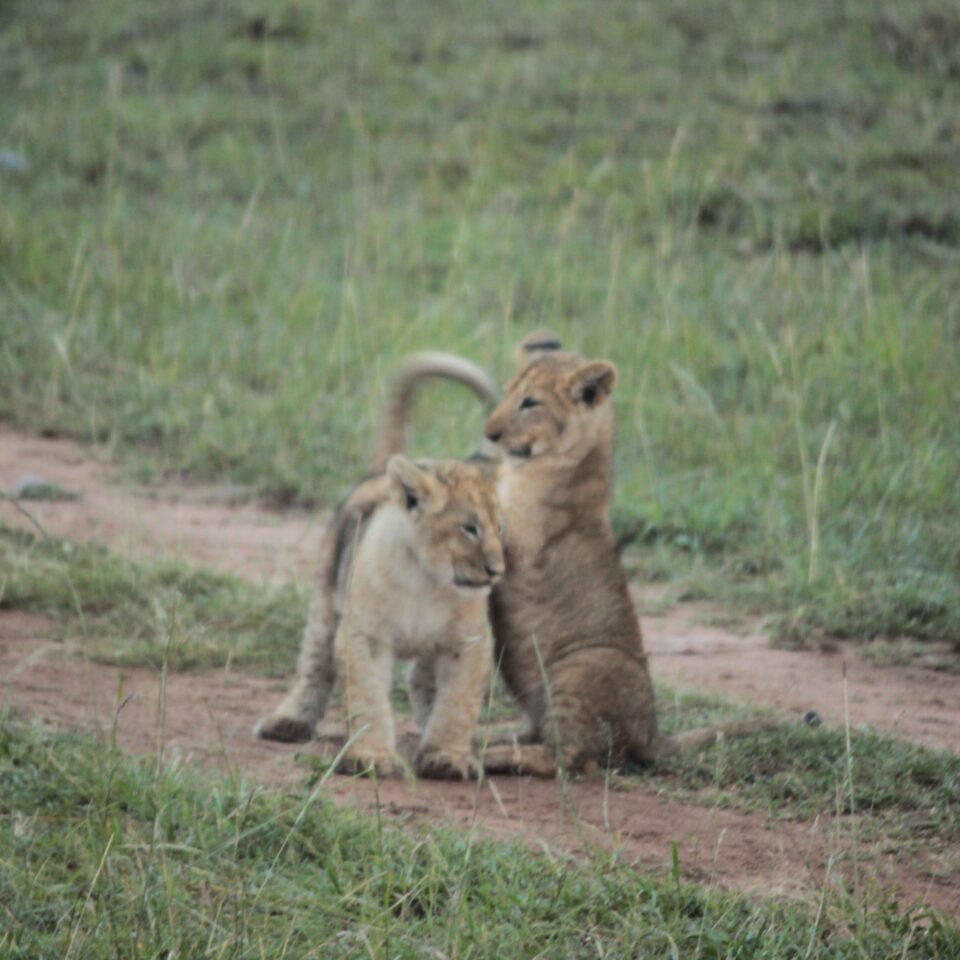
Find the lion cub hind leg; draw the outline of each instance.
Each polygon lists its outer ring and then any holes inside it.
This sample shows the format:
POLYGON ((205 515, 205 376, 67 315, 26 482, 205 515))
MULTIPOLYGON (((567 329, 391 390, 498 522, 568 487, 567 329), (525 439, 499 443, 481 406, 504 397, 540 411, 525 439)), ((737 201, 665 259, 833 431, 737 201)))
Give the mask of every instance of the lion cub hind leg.
POLYGON ((491 641, 484 627, 480 625, 478 634, 457 650, 436 656, 433 663, 436 680, 436 694, 415 761, 415 770, 418 776, 426 778, 459 780, 480 778, 481 765, 474 752, 473 741, 485 695, 491 662, 491 641))
POLYGON ((294 684, 282 702, 275 710, 261 718, 254 728, 254 735, 260 738, 285 742, 299 742, 313 739, 317 722, 323 717, 336 677, 334 654, 334 638, 337 627, 337 619, 330 591, 318 584, 311 599, 307 623, 298 660, 296 678, 294 684))
POLYGON ((350 629, 346 621, 338 632, 335 645, 338 675, 341 681, 347 722, 348 748, 338 767, 339 772, 375 773, 378 777, 396 776, 403 772, 403 764, 396 750, 395 727, 390 701, 393 653, 390 645, 350 629))
POLYGON ((257 723, 253 731, 259 738, 284 741, 304 741, 314 737, 317 723, 322 719, 336 679, 334 646, 340 620, 339 600, 340 580, 350 568, 353 544, 361 532, 366 515, 368 485, 361 485, 353 496, 357 501, 342 508, 327 527, 321 539, 318 561, 305 629, 298 658, 295 681, 281 704, 257 723))
POLYGON ((436 680, 435 659, 423 657, 411 662, 407 675, 407 690, 415 721, 421 729, 426 727, 436 698, 436 680))
POLYGON ((609 750, 603 746, 610 741, 608 731, 590 709, 575 696, 569 703, 561 690, 553 701, 551 716, 541 718, 536 728, 537 740, 524 742, 517 738, 510 744, 489 746, 482 759, 487 773, 504 773, 551 778, 561 774, 578 776, 593 774, 598 769, 598 757, 609 755, 609 750))
POLYGON ((531 743, 523 744, 518 742, 511 745, 500 745, 486 748, 483 757, 483 769, 489 774, 523 775, 551 779, 563 773, 575 776, 591 776, 598 771, 598 763, 594 758, 579 751, 559 751, 555 746, 544 743, 531 743))

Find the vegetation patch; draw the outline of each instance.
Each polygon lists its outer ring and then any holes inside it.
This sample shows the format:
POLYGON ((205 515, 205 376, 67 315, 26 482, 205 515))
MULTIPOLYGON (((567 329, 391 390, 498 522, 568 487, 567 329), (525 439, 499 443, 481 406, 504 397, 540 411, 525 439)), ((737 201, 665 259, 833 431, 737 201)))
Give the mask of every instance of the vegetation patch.
POLYGON ((229 664, 244 666, 275 675, 288 673, 295 658, 303 628, 306 599, 296 587, 258 587, 233 577, 215 574, 180 562, 133 561, 116 556, 103 547, 41 537, 0 525, 0 606, 41 612, 60 621, 60 635, 93 660, 121 665, 162 666, 178 670, 206 669, 229 664))
POLYGON ((673 876, 655 881, 610 858, 572 863, 438 829, 419 837, 326 803, 317 793, 286 796, 124 757, 92 739, 41 732, 5 718, 0 723, 0 949, 8 957, 216 956, 220 957, 305 956, 422 957, 425 952, 445 956, 622 955, 755 958, 896 956, 948 960, 960 956, 960 937, 950 921, 926 910, 905 914, 883 904, 854 909, 828 899, 817 917, 791 905, 746 898, 685 884, 677 868, 673 876))
MULTIPOLYGON (((59 634, 85 656, 104 663, 198 671, 230 664, 268 675, 290 675, 304 624, 306 598, 297 589, 258 586, 180 563, 132 562, 99 547, 43 538, 0 525, 0 606, 41 612, 59 620, 59 634)), ((669 758, 638 775, 658 786, 703 801, 807 820, 823 815, 867 813, 889 833, 951 841, 960 825, 960 759, 869 731, 852 731, 848 742, 844 731, 809 727, 799 724, 722 742, 710 749, 669 758)), ((657 685, 659 724, 665 733, 762 716, 764 711, 709 695, 691 693, 657 685)), ((494 678, 484 713, 485 721, 517 719, 518 708, 501 683, 494 678)), ((392 697, 400 712, 409 713, 404 670, 398 663, 392 697)))
MULTIPOLYGON (((141 474, 230 479, 277 503, 332 503, 364 471, 381 413, 385 381, 399 356, 424 346, 465 353, 505 380, 517 339, 547 324, 572 346, 619 363, 616 514, 676 542, 673 576, 698 578, 697 590, 785 612, 806 630, 960 640, 958 347, 960 110, 956 11, 941 0, 727 3, 721 12, 688 0, 606 3, 602 18, 583 0, 537 5, 498 1, 467 13, 448 0, 387 15, 378 6, 279 0, 275 3, 123 0, 15 0, 2 5, 0 131, 0 416, 28 428, 102 441, 141 474)), ((414 453, 469 454, 480 436, 484 411, 452 386, 435 386, 415 411, 414 453)))
MULTIPOLYGON (((687 796, 697 793, 702 801, 762 811, 772 816, 812 820, 818 817, 854 815, 871 818, 871 830, 879 829, 893 837, 921 839, 935 846, 953 843, 960 835, 960 758, 946 751, 935 751, 869 730, 850 730, 811 727, 798 723, 740 738, 722 739, 711 749, 665 758, 641 777, 687 796)), ((743 709, 706 700, 706 708, 680 712, 675 719, 663 705, 670 702, 661 695, 661 712, 667 730, 742 718, 743 709)))

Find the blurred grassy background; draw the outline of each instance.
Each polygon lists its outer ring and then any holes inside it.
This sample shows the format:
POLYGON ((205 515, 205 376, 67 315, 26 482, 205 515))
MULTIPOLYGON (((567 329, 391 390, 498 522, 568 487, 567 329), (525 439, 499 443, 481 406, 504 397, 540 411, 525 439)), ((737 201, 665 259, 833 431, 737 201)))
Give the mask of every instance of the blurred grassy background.
MULTIPOLYGON (((960 11, 943 0, 695 3, 681 0, 483 4, 217 0, 0 0, 0 232, 0 416, 24 427, 105 442, 143 477, 172 473, 238 481, 276 502, 331 503, 362 470, 373 440, 387 374, 399 355, 424 346, 463 352, 505 379, 516 339, 538 325, 555 327, 571 346, 619 363, 616 521, 645 545, 647 575, 685 579, 689 595, 742 599, 782 613, 781 634, 801 639, 809 633, 960 638, 960 11)), ((418 408, 417 450, 457 455, 472 450, 483 414, 455 389, 436 387, 418 408)))

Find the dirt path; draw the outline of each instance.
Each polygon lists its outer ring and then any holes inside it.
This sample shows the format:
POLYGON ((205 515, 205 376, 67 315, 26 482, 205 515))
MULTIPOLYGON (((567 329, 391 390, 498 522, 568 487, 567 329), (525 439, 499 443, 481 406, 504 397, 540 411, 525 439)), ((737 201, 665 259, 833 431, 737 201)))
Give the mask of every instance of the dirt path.
MULTIPOLYGON (((24 475, 40 475, 81 496, 77 500, 26 503, 30 511, 52 535, 108 544, 112 550, 134 556, 145 553, 184 557, 213 569, 263 581, 310 580, 316 540, 325 516, 301 511, 272 511, 254 504, 232 504, 225 488, 167 484, 139 494, 113 479, 109 466, 79 444, 22 434, 0 424, 0 490, 8 490, 24 475)), ((734 631, 703 625, 709 611, 696 604, 685 604, 642 619, 654 676, 673 685, 797 711, 816 710, 831 724, 844 722, 844 666, 846 670, 851 724, 872 726, 931 747, 960 752, 960 678, 919 668, 884 669, 866 660, 854 644, 837 644, 834 653, 785 651, 771 648, 756 622, 734 631)), ((8 503, 0 500, 0 522, 28 528, 30 523, 8 503)))
MULTIPOLYGON (((323 793, 334 800, 380 808, 402 823, 431 825, 441 821, 460 828, 476 826, 482 835, 519 838, 539 847, 577 855, 589 848, 616 849, 624 859, 663 874, 670 868, 672 843, 677 842, 683 878, 696 882, 713 882, 745 891, 815 897, 825 885, 846 875, 850 824, 825 818, 815 823, 767 822, 760 816, 666 801, 647 788, 622 793, 599 782, 559 783, 521 778, 494 778, 481 784, 388 781, 375 786, 368 780, 332 776, 323 793), (840 861, 831 874, 826 866, 832 856, 840 861)), ((40 617, 14 612, 0 613, 0 703, 40 717, 55 727, 87 729, 116 739, 127 751, 244 775, 272 785, 296 782, 305 776, 301 755, 330 756, 335 748, 321 742, 305 748, 263 743, 249 735, 255 719, 277 702, 283 684, 234 672, 216 671, 199 676, 172 673, 165 680, 154 670, 114 668, 63 655, 62 646, 45 640, 52 625, 40 617)), ((859 851, 861 885, 893 892, 905 905, 923 901, 947 912, 960 913, 960 865, 934 861, 904 863, 896 851, 877 847, 859 851)), ((408 723, 404 743, 409 754, 415 741, 408 723)))
MULTIPOLYGON (((692 881, 716 881, 731 888, 814 896, 843 864, 851 824, 830 819, 810 824, 767 822, 763 817, 662 800, 651 790, 620 792, 594 781, 567 785, 516 778, 496 778, 480 784, 382 782, 376 794, 370 782, 334 776, 323 789, 334 799, 382 807, 401 822, 476 825, 484 834, 514 837, 574 854, 594 846, 619 849, 623 856, 656 871, 669 869, 672 842, 678 843, 683 876, 692 881)), ((258 742, 249 735, 253 722, 279 699, 283 684, 228 671, 167 677, 162 692, 159 674, 146 670, 120 670, 65 656, 61 645, 49 641, 51 625, 42 618, 8 611, 0 613, 0 702, 59 726, 116 732, 118 742, 131 751, 219 767, 272 784, 293 782, 303 776, 296 749, 258 742)), ((216 488, 164 488, 144 498, 111 480, 108 468, 75 444, 24 436, 0 427, 0 488, 7 489, 25 474, 37 474, 82 495, 78 501, 30 503, 28 508, 52 534, 99 541, 128 554, 177 553, 214 568, 264 580, 307 579, 318 518, 230 504, 216 488)), ((697 622, 704 610, 686 605, 643 620, 655 675, 674 684, 766 704, 817 710, 831 723, 843 722, 845 661, 851 722, 869 724, 930 745, 960 751, 960 711, 954 680, 925 670, 883 670, 865 661, 852 646, 831 654, 773 651, 756 629, 739 635, 697 622)), ((896 850, 878 847, 860 855, 861 882, 895 892, 902 903, 924 902, 960 915, 960 851, 951 851, 948 859, 905 862, 896 850)), ((0 503, 0 521, 21 525, 29 522, 8 504, 0 503)), ((323 753, 323 743, 307 751, 323 753)))
MULTIPOLYGON (((221 572, 238 574, 264 581, 277 582, 308 577, 324 515, 318 512, 270 510, 238 500, 238 491, 223 487, 170 483, 139 491, 119 482, 110 464, 98 458, 95 451, 66 440, 41 438, 16 432, 0 423, 0 491, 9 492, 25 476, 41 477, 79 498, 59 501, 27 501, 23 504, 51 535, 89 542, 108 544, 111 550, 127 555, 182 556, 221 572)), ((0 500, 0 522, 30 529, 31 523, 10 504, 0 500)))
POLYGON ((867 726, 934 748, 960 753, 960 677, 919 667, 881 667, 866 659, 856 644, 837 642, 830 652, 775 650, 755 623, 745 625, 742 634, 706 625, 700 620, 708 612, 694 604, 671 609, 664 617, 644 616, 643 627, 654 676, 678 688, 709 691, 733 699, 801 712, 814 708, 828 724, 839 726, 845 723, 845 701, 853 727, 867 726))

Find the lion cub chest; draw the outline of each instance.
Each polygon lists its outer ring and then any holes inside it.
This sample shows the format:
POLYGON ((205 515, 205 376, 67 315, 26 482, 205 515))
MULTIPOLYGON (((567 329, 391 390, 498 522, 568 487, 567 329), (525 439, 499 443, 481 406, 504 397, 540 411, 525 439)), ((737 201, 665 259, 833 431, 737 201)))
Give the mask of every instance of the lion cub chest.
POLYGON ((373 518, 357 551, 346 593, 345 633, 375 645, 384 645, 396 658, 409 659, 437 653, 451 653, 486 629, 486 599, 489 589, 466 591, 455 586, 442 564, 431 564, 408 536, 407 519, 397 507, 386 503, 373 518))

